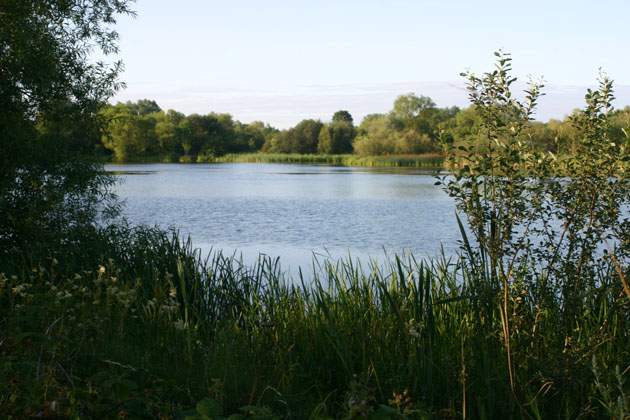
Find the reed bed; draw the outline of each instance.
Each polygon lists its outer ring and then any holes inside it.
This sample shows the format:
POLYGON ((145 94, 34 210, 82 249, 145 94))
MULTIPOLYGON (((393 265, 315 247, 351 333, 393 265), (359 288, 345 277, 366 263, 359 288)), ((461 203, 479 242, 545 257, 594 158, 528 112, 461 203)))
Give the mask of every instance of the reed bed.
POLYGON ((142 156, 129 159, 124 162, 113 160, 117 163, 275 163, 298 164, 316 164, 342 166, 367 167, 423 167, 438 168, 444 166, 444 156, 439 154, 405 155, 363 156, 351 154, 336 155, 261 153, 245 153, 241 154, 227 154, 222 156, 204 155, 193 156, 187 155, 180 156, 173 154, 142 156))
MULTIPOLYGON (((481 272, 473 270, 459 259, 415 260, 412 255, 390 256, 387 261, 361 263, 349 257, 334 262, 314 260, 314 270, 291 279, 284 274, 279 261, 263 257, 253 266, 244 266, 238 258, 216 251, 204 258, 174 232, 120 226, 101 232, 90 246, 61 258, 24 258, 20 264, 2 262, 0 280, 0 413, 6 418, 27 418, 36 414, 58 418, 186 418, 200 401, 213 401, 227 413, 237 413, 242 406, 259 409, 259 418, 315 419, 340 418, 609 418, 619 413, 626 415, 630 309, 629 303, 609 271, 600 275, 575 309, 579 314, 567 325, 559 308, 566 304, 558 294, 515 287, 510 290, 511 352, 507 353, 498 308, 481 272), (512 363, 516 384, 512 392, 508 363, 512 363)), ((522 275, 538 277, 534 269, 522 275)))
POLYGON ((350 154, 338 155, 280 154, 252 153, 250 154, 230 154, 219 157, 199 157, 198 162, 215 163, 237 162, 244 163, 283 163, 306 164, 322 164, 342 166, 371 167, 442 167, 444 160, 444 156, 436 154, 416 155, 370 156, 361 156, 350 154))

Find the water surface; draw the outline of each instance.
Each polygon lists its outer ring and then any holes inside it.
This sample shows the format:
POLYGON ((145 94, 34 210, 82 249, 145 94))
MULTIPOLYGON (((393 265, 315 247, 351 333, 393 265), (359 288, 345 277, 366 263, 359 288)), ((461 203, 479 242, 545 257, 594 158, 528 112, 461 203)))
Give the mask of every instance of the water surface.
POLYGON ((308 267, 314 255, 351 256, 365 262, 369 259, 382 258, 384 250, 389 254, 410 252, 418 258, 438 256, 442 245, 447 255, 455 253, 459 236, 454 214, 454 201, 435 184, 435 177, 426 170, 411 168, 355 168, 309 165, 227 163, 223 164, 156 164, 106 165, 106 169, 118 173, 121 181, 116 192, 127 202, 122 213, 133 223, 174 227, 184 235, 190 235, 194 244, 205 252, 221 249, 226 253, 242 254, 245 263, 253 263, 262 254, 280 258, 282 267, 294 272, 298 266, 308 267))

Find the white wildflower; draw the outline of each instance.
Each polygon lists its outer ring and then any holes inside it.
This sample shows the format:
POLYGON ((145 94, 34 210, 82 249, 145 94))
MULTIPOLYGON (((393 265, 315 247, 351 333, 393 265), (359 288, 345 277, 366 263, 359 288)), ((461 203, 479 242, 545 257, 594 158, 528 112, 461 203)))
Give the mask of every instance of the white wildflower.
POLYGON ((407 325, 407 331, 409 335, 415 338, 419 338, 421 337, 420 330, 420 326, 417 321, 413 318, 411 319, 410 319, 407 325))

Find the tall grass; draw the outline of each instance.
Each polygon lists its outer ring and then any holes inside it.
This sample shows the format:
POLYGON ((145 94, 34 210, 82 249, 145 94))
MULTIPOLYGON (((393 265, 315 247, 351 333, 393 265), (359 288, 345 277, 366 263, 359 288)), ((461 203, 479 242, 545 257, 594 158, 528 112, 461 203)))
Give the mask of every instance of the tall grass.
MULTIPOLYGON (((511 354, 507 352, 499 308, 493 305, 495 291, 488 287, 484 271, 466 265, 461 259, 418 261, 410 255, 388 257, 387 261, 360 263, 349 258, 315 263, 314 272, 288 279, 278 261, 266 257, 250 268, 216 250, 205 259, 173 233, 123 226, 104 231, 88 246, 57 259, 24 259, 22 264, 2 264, 0 280, 0 413, 6 418, 24 418, 41 413, 73 418, 104 418, 179 415, 206 397, 212 397, 230 414, 243 405, 264 406, 284 418, 350 418, 350 414, 367 417, 381 403, 399 409, 405 404, 409 418, 448 418, 552 418, 605 417, 620 411, 628 401, 627 384, 630 308, 611 272, 602 272, 584 296, 580 312, 568 333, 561 314, 561 296, 540 290, 510 289, 511 354), (515 374, 517 398, 512 397, 510 372, 515 374), (395 399, 406 391, 407 400, 395 399), (619 365, 617 375, 608 375, 619 365)), ((522 275, 539 276, 533 269, 522 275)))

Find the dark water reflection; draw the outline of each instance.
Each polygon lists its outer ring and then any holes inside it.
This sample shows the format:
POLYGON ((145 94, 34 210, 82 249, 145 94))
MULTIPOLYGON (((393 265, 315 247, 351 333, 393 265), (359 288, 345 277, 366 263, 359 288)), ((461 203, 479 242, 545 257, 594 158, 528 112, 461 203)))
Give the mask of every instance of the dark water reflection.
POLYGON ((139 165, 107 165, 106 170, 118 172, 121 182, 116 192, 127 202, 123 213, 133 223, 175 227, 184 235, 190 235, 194 244, 204 251, 222 249, 227 253, 242 253, 245 262, 252 263, 260 253, 281 258, 282 266, 294 272, 297 266, 307 267, 315 253, 329 254, 334 257, 351 255, 365 261, 369 258, 382 258, 383 250, 392 253, 410 252, 417 257, 438 256, 442 244, 447 254, 455 253, 459 236, 454 214, 454 202, 435 184, 435 178, 427 171, 405 168, 354 168, 307 165, 251 164, 143 164, 139 165))

